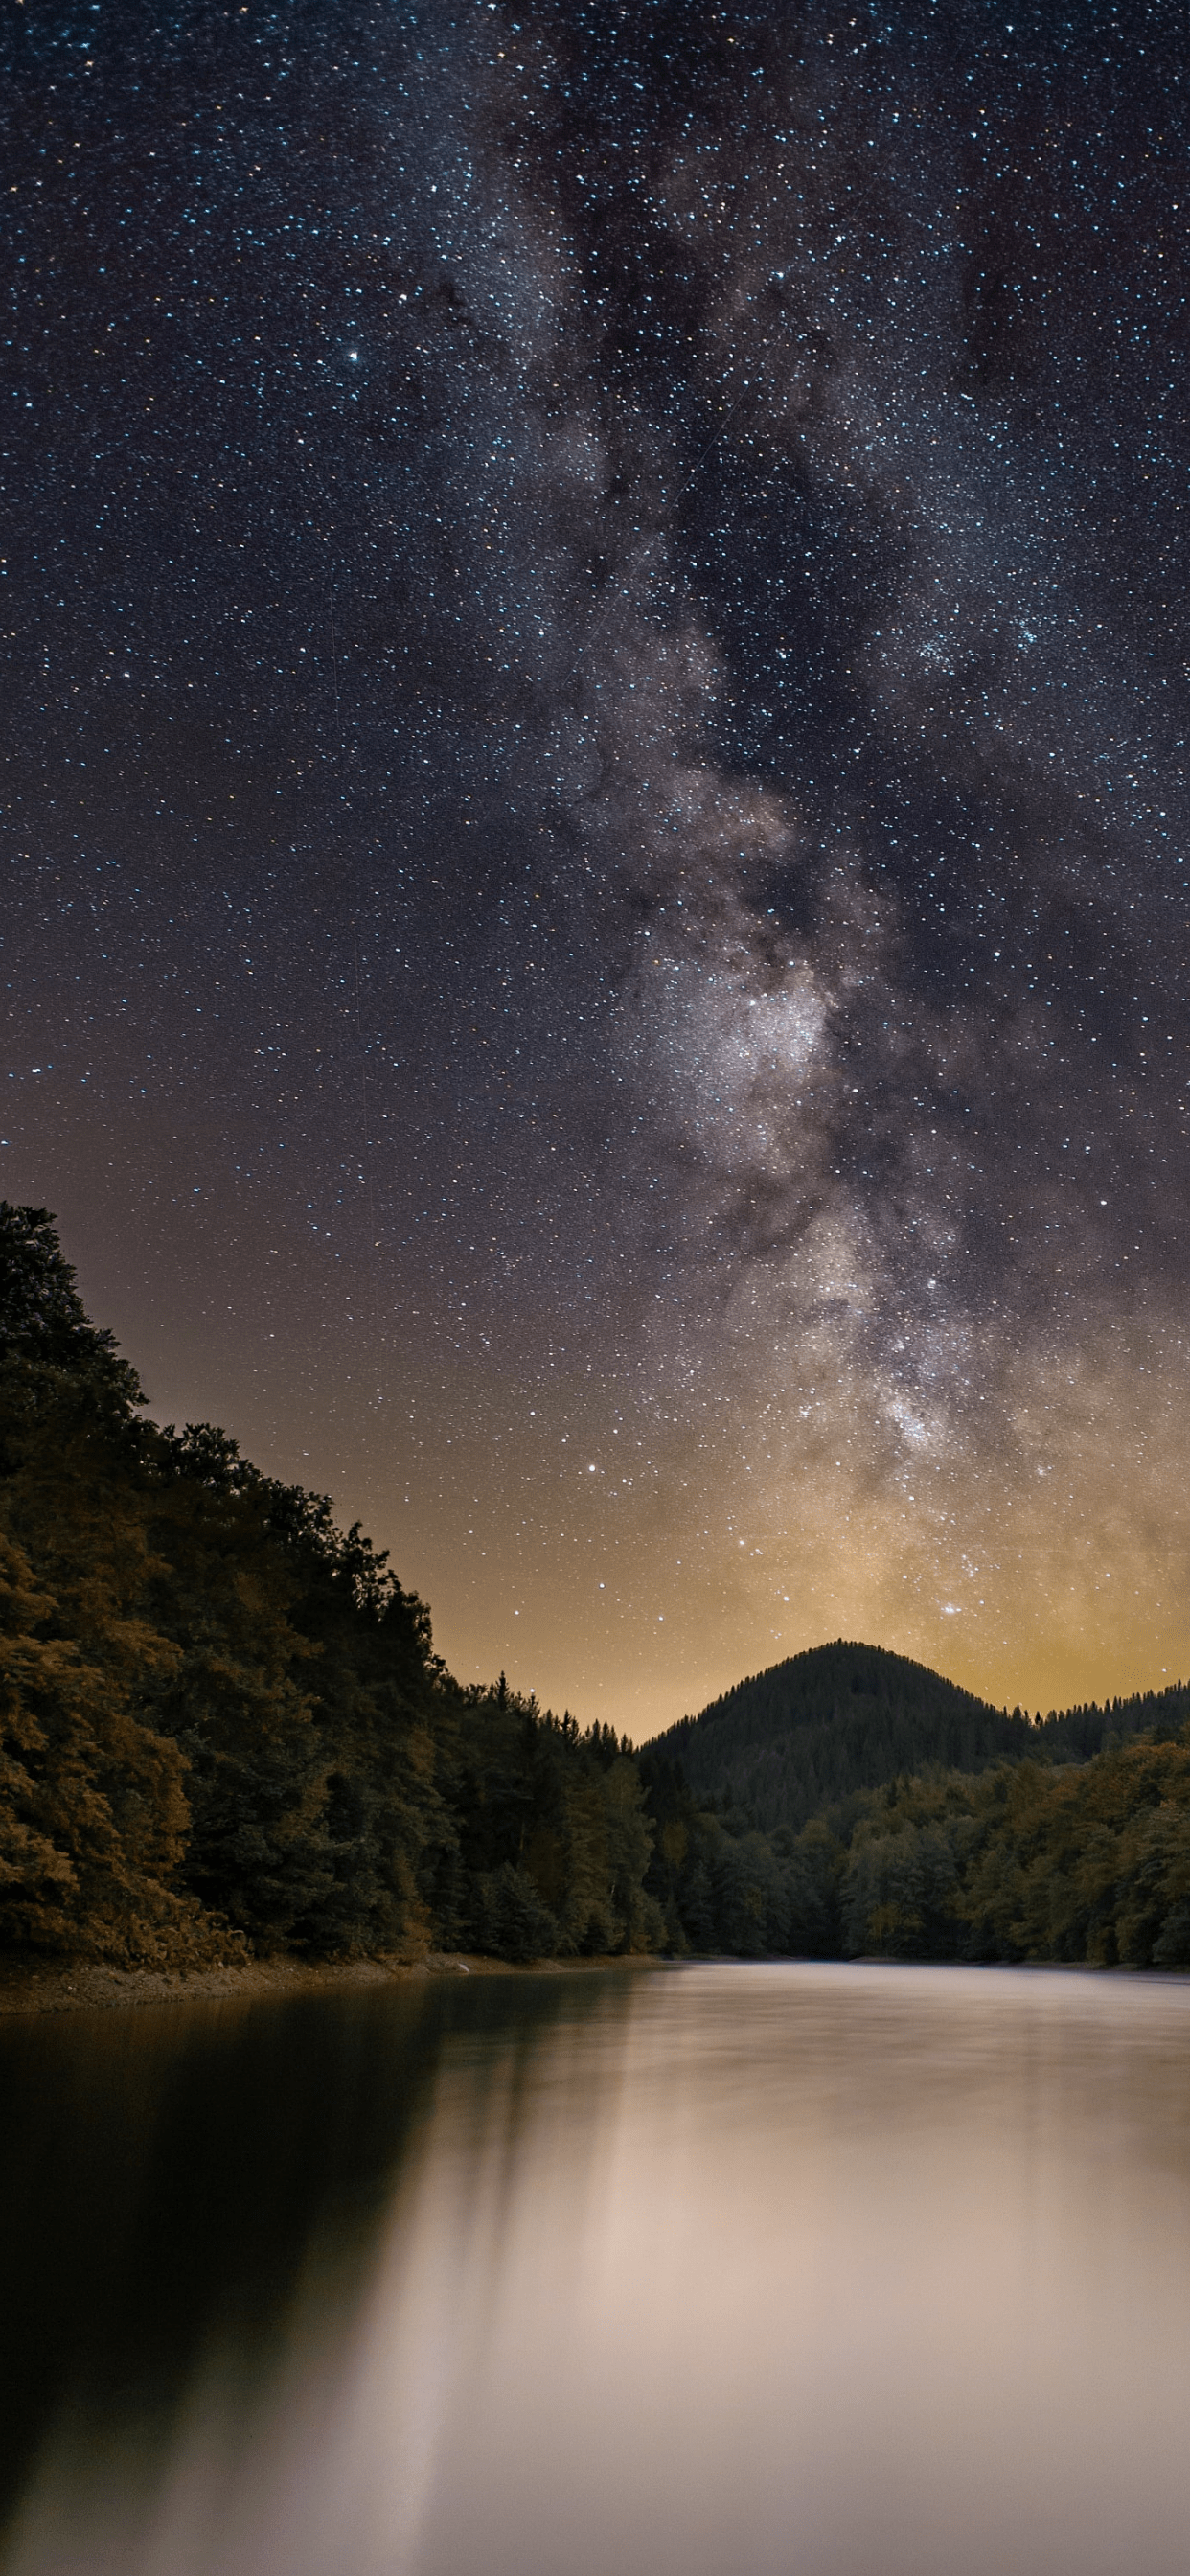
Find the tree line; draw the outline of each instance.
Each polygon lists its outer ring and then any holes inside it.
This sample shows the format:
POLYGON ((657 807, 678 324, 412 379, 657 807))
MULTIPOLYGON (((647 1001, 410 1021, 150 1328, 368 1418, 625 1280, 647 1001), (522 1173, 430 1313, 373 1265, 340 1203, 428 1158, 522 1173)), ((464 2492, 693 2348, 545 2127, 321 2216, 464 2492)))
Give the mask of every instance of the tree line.
POLYGON ((462 1688, 433 1651, 429 1614, 357 1527, 339 1530, 327 1499, 265 1476, 211 1425, 161 1428, 145 1418, 140 1385, 109 1334, 89 1322, 47 1211, 0 1204, 0 1940, 10 1946, 128 1963, 196 1963, 284 1951, 323 1957, 405 1949, 468 1948, 510 1958, 603 1954, 661 1946, 662 1912, 645 1883, 654 1848, 641 1781, 625 1740, 544 1712, 505 1686, 462 1688))
POLYGON ((621 1954, 1087 1960, 1165 1966, 1190 1965, 1190 1692, 1176 1690, 1034 1722, 983 1703, 906 1659, 840 1643, 778 1666, 636 1753, 610 1729, 556 1717, 506 1686, 462 1687, 434 1652, 429 1614, 358 1527, 339 1529, 328 1499, 263 1475, 212 1425, 156 1426, 132 1368, 86 1314, 46 1210, 0 1204, 0 1945, 130 1964, 199 1964, 281 1952, 316 1957, 466 1949, 512 1960, 621 1954))
POLYGON ((909 1658, 861 1643, 840 1640, 803 1652, 742 1681, 694 1717, 683 1719, 656 1740, 651 1751, 676 1758, 697 1797, 742 1809, 758 1830, 797 1832, 813 1817, 865 1790, 930 1767, 971 1773, 1023 1759, 1086 1760, 1110 1742, 1168 1721, 1175 1701, 1190 1718, 1190 1698, 1183 1707, 1177 1689, 1031 1717, 1020 1708, 998 1708, 909 1658))

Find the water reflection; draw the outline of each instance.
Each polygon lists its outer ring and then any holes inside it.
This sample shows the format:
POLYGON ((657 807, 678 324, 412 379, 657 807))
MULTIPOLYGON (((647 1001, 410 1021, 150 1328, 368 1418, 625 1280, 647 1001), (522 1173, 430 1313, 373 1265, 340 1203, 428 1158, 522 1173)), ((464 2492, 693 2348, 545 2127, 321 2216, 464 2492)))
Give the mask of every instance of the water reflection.
POLYGON ((726 2569, 807 2576, 1029 2576, 1182 2570, 1190 2483, 1183 2429, 1190 2347, 1190 1987, 1074 1976, 780 1965, 535 1981, 487 1980, 273 2006, 72 2018, 11 2033, 1 2052, 11 2126, 3 2207, 27 2213, 4 2314, 18 2360, 17 2454, 6 2568, 21 2576, 498 2576, 717 2576, 726 2569))

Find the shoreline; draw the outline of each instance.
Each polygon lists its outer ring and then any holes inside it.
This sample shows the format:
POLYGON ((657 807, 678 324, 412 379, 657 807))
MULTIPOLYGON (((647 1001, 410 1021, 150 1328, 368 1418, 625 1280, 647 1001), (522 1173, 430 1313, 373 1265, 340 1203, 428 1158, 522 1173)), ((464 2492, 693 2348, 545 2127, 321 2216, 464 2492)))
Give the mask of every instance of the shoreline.
POLYGON ((309 1962, 292 1959, 262 1960, 235 1966, 183 1969, 119 1969, 95 1961, 36 1965, 8 1957, 0 1960, 0 2018, 38 2013, 134 2007, 164 2003, 280 1997, 345 1989, 419 1982, 427 1976, 553 1976, 619 1969, 651 1968, 663 1963, 653 1954, 622 1954, 596 1958, 544 1959, 521 1964, 476 1954, 428 1953, 416 1956, 392 1953, 345 1961, 309 1962))
POLYGON ((671 1970, 683 1966, 791 1966, 900 1971, 927 1968, 934 1972, 1026 1976, 1060 1975, 1190 1986, 1190 1971, 1055 1960, 1023 1960, 1010 1962, 893 1960, 877 1955, 839 1961, 778 1958, 739 1960, 728 1954, 621 1953, 578 1958, 547 1958, 518 1963, 482 1954, 392 1952, 349 1960, 310 1962, 289 1958, 253 1961, 245 1965, 167 1969, 122 1969, 90 1961, 35 1965, 24 1959, 0 1954, 0 2021, 34 2014, 214 2001, 255 2000, 387 1985, 420 1984, 426 1977, 457 1976, 532 1978, 584 1975, 617 1970, 671 1970))

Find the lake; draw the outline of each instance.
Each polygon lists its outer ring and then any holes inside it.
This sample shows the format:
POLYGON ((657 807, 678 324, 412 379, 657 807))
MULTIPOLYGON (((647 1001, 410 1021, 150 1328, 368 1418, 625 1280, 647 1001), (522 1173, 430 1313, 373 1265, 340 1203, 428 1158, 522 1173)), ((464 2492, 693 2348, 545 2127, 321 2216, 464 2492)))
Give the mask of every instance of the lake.
POLYGON ((565 2576, 993 2576, 1183 2576, 1190 2536, 1190 1984, 1072 1974, 775 1963, 529 1977, 433 1978, 277 2002, 184 2004, 11 2022, 2 2030, 6 2511, 5 2576, 565 2576))

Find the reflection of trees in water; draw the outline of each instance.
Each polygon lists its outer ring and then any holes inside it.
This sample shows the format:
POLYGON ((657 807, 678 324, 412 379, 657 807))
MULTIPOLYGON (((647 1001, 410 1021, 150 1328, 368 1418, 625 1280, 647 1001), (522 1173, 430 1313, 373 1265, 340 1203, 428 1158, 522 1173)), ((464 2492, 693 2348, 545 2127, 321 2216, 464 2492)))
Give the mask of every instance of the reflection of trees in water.
MULTIPOLYGON (((517 2138, 532 2099, 541 2054, 567 2016, 620 2009, 606 1980, 438 1980, 382 1993, 69 2018, 9 2028, 3 2042, 7 2112, 0 2148, 2 2206, 24 2220, 9 2241, 1 2329, 8 2354, 3 2512, 9 2520, 42 2444, 68 2410, 80 2445, 95 2457, 131 2436, 146 2479, 166 2453, 195 2375, 214 2354, 235 2388, 237 2429, 247 2431, 254 2395, 268 2381, 303 2283, 316 2276, 318 2331, 328 2342, 347 2330, 376 2254, 378 2234, 430 2120, 445 2060, 465 2079, 451 2087, 452 2146, 473 2164, 483 2152, 488 2190, 510 2188, 517 2138)), ((316 2303, 303 2301, 304 2331, 316 2303)))

